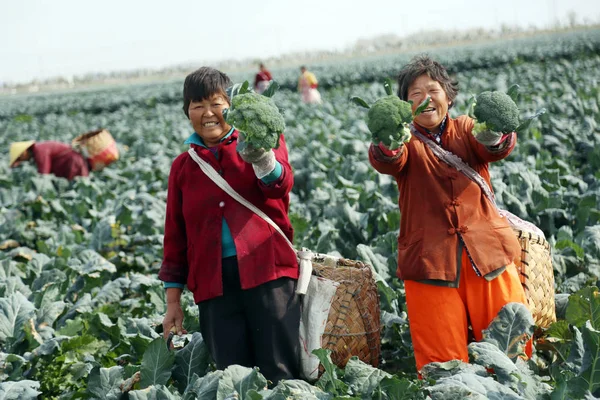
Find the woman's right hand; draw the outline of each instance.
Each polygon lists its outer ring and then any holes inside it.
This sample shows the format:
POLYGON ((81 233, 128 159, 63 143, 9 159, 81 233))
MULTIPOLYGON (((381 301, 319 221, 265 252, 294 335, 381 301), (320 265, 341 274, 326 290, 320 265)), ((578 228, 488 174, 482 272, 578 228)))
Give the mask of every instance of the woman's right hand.
POLYGON ((187 333, 187 331, 183 329, 183 324, 184 316, 180 301, 181 293, 181 289, 177 288, 170 288, 166 290, 167 304, 167 310, 162 324, 163 326, 163 335, 166 341, 170 333, 173 332, 178 335, 182 335, 187 333))

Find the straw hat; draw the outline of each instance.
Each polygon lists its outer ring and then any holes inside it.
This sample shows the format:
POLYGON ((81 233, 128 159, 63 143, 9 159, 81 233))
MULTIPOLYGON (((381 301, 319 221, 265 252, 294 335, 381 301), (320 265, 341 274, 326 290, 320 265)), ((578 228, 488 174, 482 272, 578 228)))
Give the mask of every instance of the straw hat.
POLYGON ((12 143, 10 147, 10 159, 9 166, 11 166, 12 167, 15 162, 26 150, 32 146, 35 142, 34 140, 29 140, 31 141, 16 142, 12 143))

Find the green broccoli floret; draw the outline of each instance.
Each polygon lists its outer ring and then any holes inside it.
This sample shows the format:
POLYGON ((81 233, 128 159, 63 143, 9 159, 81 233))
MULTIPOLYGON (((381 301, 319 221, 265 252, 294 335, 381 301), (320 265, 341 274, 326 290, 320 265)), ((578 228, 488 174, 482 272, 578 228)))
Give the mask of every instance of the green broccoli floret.
POLYGON ((226 121, 242 132, 246 143, 256 148, 262 148, 267 150, 279 147, 279 138, 281 134, 285 129, 285 122, 277 107, 271 98, 252 92, 248 92, 233 97, 231 110, 227 114, 226 121))
POLYGON ((387 96, 380 98, 370 107, 361 97, 353 97, 349 100, 360 106, 369 109, 367 116, 366 122, 372 137, 372 142, 377 145, 381 142, 388 148, 393 150, 397 149, 406 142, 410 140, 411 135, 409 126, 413 119, 425 110, 431 101, 430 95, 418 106, 413 115, 412 108, 412 102, 407 102, 402 100, 393 94, 391 79, 385 79, 384 86, 387 96))
POLYGON ((402 100, 398 97, 394 95, 389 95, 377 100, 369 109, 367 116, 367 125, 372 135, 373 143, 377 144, 381 142, 391 149, 392 141, 399 145, 403 138, 410 137, 410 132, 408 125, 413 121, 411 104, 402 100))
POLYGON ((500 91, 487 91, 479 94, 476 98, 472 112, 472 116, 476 119, 476 123, 473 129, 473 133, 477 134, 485 131, 489 131, 507 133, 516 131, 519 126, 519 110, 516 104, 508 94, 500 91))

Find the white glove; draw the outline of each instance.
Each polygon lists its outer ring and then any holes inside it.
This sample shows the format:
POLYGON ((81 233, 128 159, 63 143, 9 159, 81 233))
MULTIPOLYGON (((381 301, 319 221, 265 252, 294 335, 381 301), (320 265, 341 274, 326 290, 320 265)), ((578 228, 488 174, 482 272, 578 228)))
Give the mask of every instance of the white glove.
POLYGON ((502 138, 504 134, 501 132, 495 132, 488 130, 479 133, 475 135, 475 138, 478 142, 487 147, 490 147, 498 145, 502 138))
POLYGON ((270 174, 276 168, 276 159, 272 149, 267 150, 260 148, 255 148, 247 144, 244 149, 239 152, 240 157, 246 162, 251 163, 257 178, 261 179, 270 174))

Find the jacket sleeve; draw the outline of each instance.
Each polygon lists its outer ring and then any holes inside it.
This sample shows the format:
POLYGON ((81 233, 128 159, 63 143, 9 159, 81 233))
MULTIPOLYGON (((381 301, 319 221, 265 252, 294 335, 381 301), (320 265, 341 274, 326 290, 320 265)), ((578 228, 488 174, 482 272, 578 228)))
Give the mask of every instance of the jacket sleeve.
POLYGON ((183 199, 181 190, 179 184, 179 174, 187 153, 178 157, 172 164, 168 182, 166 214, 163 247, 163 261, 158 275, 159 279, 165 282, 171 282, 185 284, 187 280, 188 270, 186 229, 182 206, 183 199))
POLYGON ((287 195, 288 195, 292 188, 294 182, 292 169, 288 159, 288 151, 283 133, 280 137, 280 145, 278 149, 273 149, 276 159, 280 164, 282 168, 282 173, 278 180, 269 184, 267 184, 260 180, 258 180, 260 188, 267 198, 282 198, 287 195))
POLYGON ((474 126, 474 120, 465 116, 462 125, 461 123, 461 128, 464 132, 471 147, 477 156, 478 159, 483 163, 495 162, 506 158, 513 150, 516 144, 516 132, 510 132, 505 140, 506 144, 502 143, 498 148, 485 146, 477 141, 472 133, 472 130, 474 126))
POLYGON ((409 152, 407 146, 403 145, 397 155, 392 157, 386 156, 376 145, 372 144, 370 145, 368 154, 369 160, 372 166, 380 173, 390 175, 396 177, 400 174, 407 162, 409 152))

